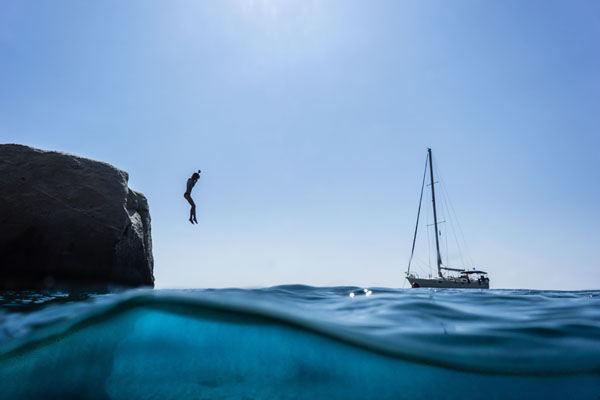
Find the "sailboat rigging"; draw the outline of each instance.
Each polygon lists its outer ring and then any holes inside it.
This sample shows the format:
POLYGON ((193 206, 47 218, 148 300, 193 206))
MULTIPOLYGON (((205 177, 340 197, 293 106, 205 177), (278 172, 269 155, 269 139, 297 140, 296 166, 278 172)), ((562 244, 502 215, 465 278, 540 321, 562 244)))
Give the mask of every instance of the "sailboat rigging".
POLYGON ((440 250, 438 220, 435 192, 435 186, 432 153, 431 148, 428 149, 422 185, 418 211, 411 253, 406 274, 406 278, 413 288, 470 288, 489 289, 489 279, 486 272, 474 269, 470 270, 463 268, 451 268, 443 264, 440 250), (429 169, 432 204, 435 234, 437 277, 430 277, 422 278, 410 270, 415 250, 415 246, 418 230, 425 183, 427 173, 427 169, 429 169), (454 275, 449 272, 458 272, 458 275, 454 275))

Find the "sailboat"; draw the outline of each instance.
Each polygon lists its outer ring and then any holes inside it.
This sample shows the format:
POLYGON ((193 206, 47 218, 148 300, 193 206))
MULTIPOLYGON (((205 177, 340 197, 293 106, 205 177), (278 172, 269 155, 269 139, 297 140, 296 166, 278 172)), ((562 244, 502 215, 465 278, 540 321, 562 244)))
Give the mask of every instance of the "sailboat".
POLYGON ((486 272, 476 269, 469 270, 464 268, 451 268, 443 264, 440 250, 439 233, 435 193, 435 185, 433 169, 432 150, 428 147, 427 157, 420 198, 416 224, 411 254, 406 274, 406 278, 410 283, 412 288, 454 288, 477 289, 489 289, 489 279, 486 272), (414 272, 410 271, 411 264, 414 254, 422 202, 427 166, 429 166, 431 192, 435 233, 437 276, 420 277, 414 272))

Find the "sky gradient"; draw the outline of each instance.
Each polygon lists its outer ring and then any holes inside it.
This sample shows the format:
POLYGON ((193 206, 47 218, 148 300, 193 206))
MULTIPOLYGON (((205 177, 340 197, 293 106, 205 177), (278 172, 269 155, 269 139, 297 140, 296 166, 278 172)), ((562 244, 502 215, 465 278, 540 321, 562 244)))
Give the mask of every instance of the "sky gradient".
POLYGON ((432 146, 436 164, 455 210, 474 264, 490 273, 491 288, 600 289, 600 187, 600 4, 596 1, 268 1, 70 1, 0 2, 0 141, 68 152, 110 163, 130 173, 130 187, 148 196, 152 218, 156 287, 255 287, 289 283, 402 287, 411 246, 426 149, 432 146), (189 207, 183 196, 186 180, 198 168, 204 172, 192 195, 198 206, 198 226, 187 221, 189 207))

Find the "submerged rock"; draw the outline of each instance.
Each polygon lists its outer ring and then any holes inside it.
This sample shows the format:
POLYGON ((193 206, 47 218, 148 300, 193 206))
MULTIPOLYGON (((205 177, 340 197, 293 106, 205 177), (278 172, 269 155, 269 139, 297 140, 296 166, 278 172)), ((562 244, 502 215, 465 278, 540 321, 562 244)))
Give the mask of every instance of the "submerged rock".
POLYGON ((15 144, 3 144, 0 148, 0 289, 18 289, 54 286, 92 286, 112 284, 131 286, 153 286, 153 263, 149 207, 145 196, 128 188, 128 174, 110 164, 55 151, 46 151, 15 144))

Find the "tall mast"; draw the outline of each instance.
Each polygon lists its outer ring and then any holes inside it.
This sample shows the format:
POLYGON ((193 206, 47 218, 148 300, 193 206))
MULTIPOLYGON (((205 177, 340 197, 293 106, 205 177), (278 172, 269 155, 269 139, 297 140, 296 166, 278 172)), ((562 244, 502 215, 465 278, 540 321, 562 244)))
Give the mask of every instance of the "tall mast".
POLYGON ((430 169, 431 189, 432 195, 433 209, 435 232, 436 245, 437 253, 437 263, 438 273, 439 277, 442 277, 441 270, 441 264, 442 264, 440 252, 439 241, 439 235, 437 217, 435 197, 434 184, 434 179, 432 157, 432 153, 431 148, 428 148, 429 165, 430 169))

